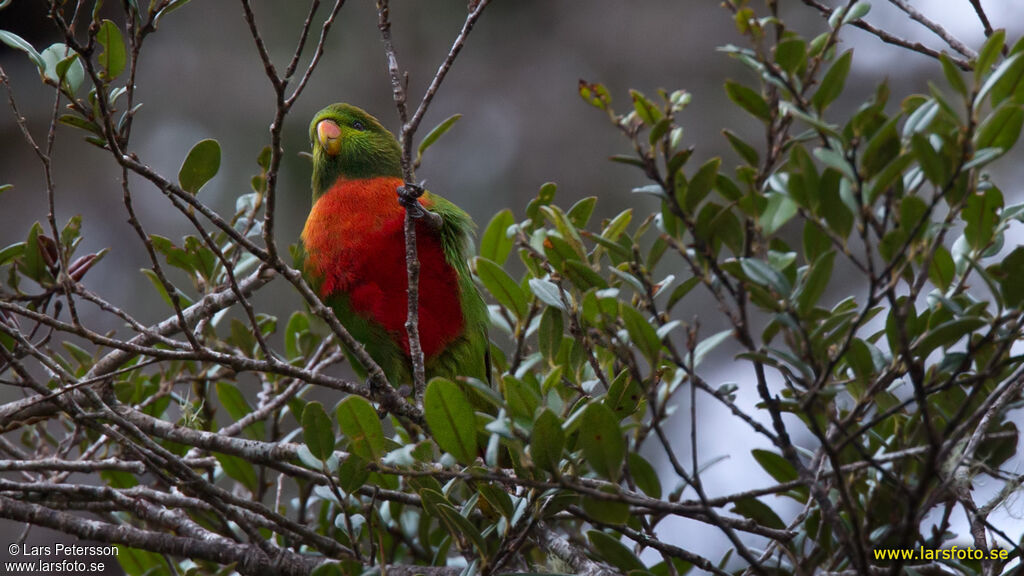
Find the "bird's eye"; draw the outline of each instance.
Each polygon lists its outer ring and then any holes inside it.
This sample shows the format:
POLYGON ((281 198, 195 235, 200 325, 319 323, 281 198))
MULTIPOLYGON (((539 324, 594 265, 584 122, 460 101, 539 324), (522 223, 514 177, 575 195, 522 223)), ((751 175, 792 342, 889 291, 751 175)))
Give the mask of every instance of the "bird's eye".
POLYGON ((365 126, 364 125, 361 121, 357 120, 352 122, 351 126, 355 129, 361 131, 365 130, 365 126))

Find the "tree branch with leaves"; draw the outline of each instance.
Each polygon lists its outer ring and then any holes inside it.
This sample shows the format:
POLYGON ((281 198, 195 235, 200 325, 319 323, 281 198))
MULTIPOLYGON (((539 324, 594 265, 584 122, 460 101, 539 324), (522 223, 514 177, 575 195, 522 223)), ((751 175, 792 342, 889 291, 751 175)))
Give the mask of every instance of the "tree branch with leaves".
POLYGON ((1023 365, 1013 346, 1022 336, 1024 249, 1005 246, 1024 209, 1007 203, 993 167, 1006 163, 1024 125, 1024 42, 1014 41, 972 0, 986 42, 970 47, 909 2, 891 2, 957 53, 953 56, 872 25, 867 3, 802 4, 827 18, 804 30, 790 27, 776 2, 726 1, 722 15, 735 25, 736 39, 722 50, 745 67, 744 77, 724 81, 724 94, 743 115, 722 132, 734 155, 713 158, 687 140, 683 128, 696 103, 687 90, 631 91, 624 107, 601 82, 579 81, 578 93, 623 142, 608 170, 635 169, 637 192, 656 201, 602 217, 597 195, 562 207, 555 183, 544 184, 523 209, 501 209, 484 228, 469 268, 489 302, 494 387, 471 377, 427 383, 419 329, 416 220, 440 218, 419 205, 415 173, 426 151, 460 118, 449 117, 412 147, 421 122, 489 2, 474 2, 415 110, 409 104, 408 72, 398 65, 388 1, 377 2, 377 24, 385 57, 379 81, 389 83, 399 117, 408 297, 407 330, 415 393, 408 399, 286 256, 275 235, 285 128, 322 59, 333 31, 347 25, 343 2, 311 2, 283 66, 272 56, 256 6, 242 0, 238 11, 272 92, 269 132, 254 154, 259 169, 229 215, 217 212, 201 191, 220 172, 221 145, 205 138, 188 151, 176 178, 154 169, 138 147, 139 77, 151 36, 175 34, 174 10, 196 10, 185 0, 163 0, 144 7, 125 1, 117 24, 86 4, 49 3, 50 19, 62 41, 41 51, 7 30, 0 41, 29 57, 54 100, 45 118, 25 117, 17 101, 23 78, 0 74, 17 131, 37 162, 47 211, 20 241, 0 250, 0 383, 22 396, 0 405, 0 517, 116 546, 127 573, 266 574, 646 574, 680 576, 695 568, 711 573, 1004 574, 1021 555, 1019 534, 996 515, 1020 489, 1020 475, 1007 464, 1017 451, 1023 365), (79 246, 96 224, 78 217, 59 223, 56 140, 81 136, 105 153, 129 227, 147 261, 138 284, 150 287, 164 317, 154 323, 114 295, 95 293, 94 274, 119 247, 82 254, 79 246), (854 54, 843 46, 851 27, 932 59, 940 85, 895 99, 883 83, 862 103, 845 102, 854 54), (701 411, 710 404, 761 444, 737 446, 772 482, 729 493, 708 480, 711 461, 701 440, 723 427, 701 411), (142 190, 154 191, 191 229, 181 240, 161 236, 136 208, 142 190), (673 532, 683 518, 720 533, 734 550, 722 558, 673 532), (304 308, 279 321, 253 297, 276 283, 294 294, 304 308), (982 554, 954 563, 879 556, 888 549, 945 550, 955 545, 982 554), (729 354, 740 384, 726 382, 711 363, 729 354), (347 360, 366 373, 365 379, 336 376, 347 360), (953 534, 955 514, 967 517, 967 534, 953 534), (983 482, 996 488, 984 500, 975 487, 983 482))

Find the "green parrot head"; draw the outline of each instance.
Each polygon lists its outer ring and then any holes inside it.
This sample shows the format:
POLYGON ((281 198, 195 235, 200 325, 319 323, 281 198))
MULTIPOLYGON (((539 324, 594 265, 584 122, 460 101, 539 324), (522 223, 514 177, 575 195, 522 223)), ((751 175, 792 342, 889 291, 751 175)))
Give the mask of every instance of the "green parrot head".
POLYGON ((393 135, 374 117, 358 107, 343 103, 329 105, 315 115, 310 125, 309 132, 312 145, 314 164, 312 183, 314 201, 340 179, 348 180, 381 177, 402 177, 401 164, 401 149, 393 135))

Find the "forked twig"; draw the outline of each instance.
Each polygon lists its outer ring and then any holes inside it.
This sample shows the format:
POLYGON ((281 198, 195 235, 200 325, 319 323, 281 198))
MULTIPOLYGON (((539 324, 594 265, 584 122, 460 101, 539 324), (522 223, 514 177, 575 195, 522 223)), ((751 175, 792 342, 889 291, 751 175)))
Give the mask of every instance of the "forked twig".
POLYGON ((408 294, 406 328, 413 371, 414 394, 417 401, 422 399, 426 389, 424 358, 419 331, 419 283, 420 265, 417 252, 415 220, 427 217, 428 224, 436 228, 441 226, 440 216, 420 208, 417 199, 424 191, 421 185, 416 183, 412 158, 412 139, 430 104, 477 20, 490 1, 482 0, 473 6, 446 57, 438 69, 413 115, 409 116, 407 101, 408 74, 400 69, 392 39, 388 0, 378 0, 378 26, 382 38, 395 104, 402 124, 398 138, 402 149, 401 162, 405 184, 399 191, 399 200, 406 208, 404 225, 408 294))

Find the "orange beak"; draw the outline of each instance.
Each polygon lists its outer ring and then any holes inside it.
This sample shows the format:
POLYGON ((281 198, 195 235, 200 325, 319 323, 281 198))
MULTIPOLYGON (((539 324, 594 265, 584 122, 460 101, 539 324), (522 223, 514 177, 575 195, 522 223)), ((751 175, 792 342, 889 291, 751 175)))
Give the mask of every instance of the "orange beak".
POLYGON ((319 122, 316 127, 318 142, 325 152, 330 156, 335 156, 340 152, 341 142, 341 130, 336 122, 326 119, 319 122))

